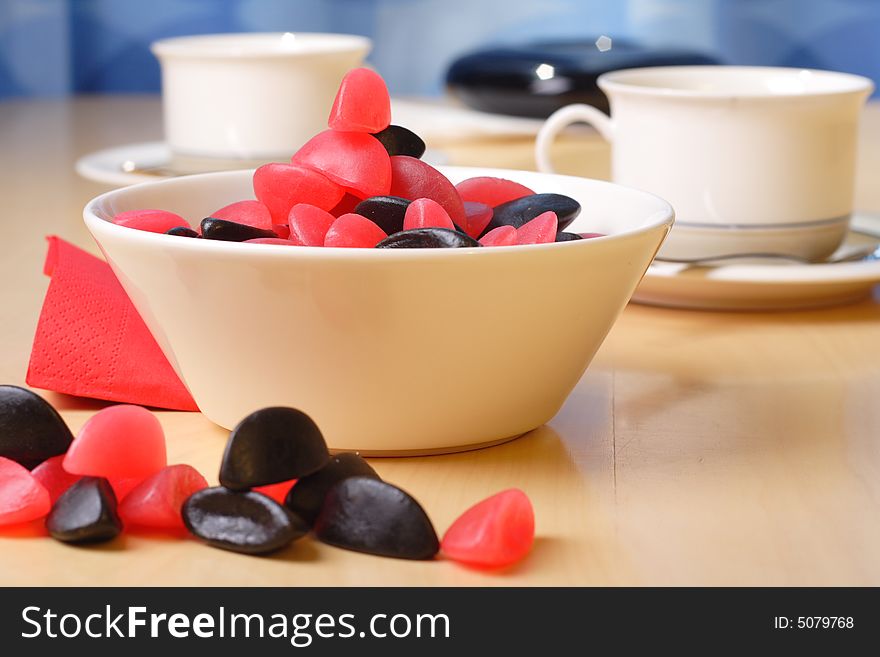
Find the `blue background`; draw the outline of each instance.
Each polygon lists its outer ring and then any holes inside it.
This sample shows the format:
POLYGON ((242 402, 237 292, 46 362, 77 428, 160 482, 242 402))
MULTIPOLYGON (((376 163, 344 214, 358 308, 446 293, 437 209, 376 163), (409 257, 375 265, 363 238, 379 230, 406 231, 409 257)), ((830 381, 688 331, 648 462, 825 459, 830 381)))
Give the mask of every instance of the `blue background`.
POLYGON ((463 52, 491 43, 515 42, 542 37, 588 37, 606 34, 614 38, 633 38, 652 45, 672 44, 713 54, 728 63, 800 66, 856 72, 880 81, 880 0, 168 0, 0 0, 0 97, 61 95, 69 93, 150 92, 159 90, 159 68, 147 46, 157 38, 185 34, 242 31, 328 31, 364 34, 376 42, 370 59, 396 94, 440 94, 443 75, 450 61, 463 52))

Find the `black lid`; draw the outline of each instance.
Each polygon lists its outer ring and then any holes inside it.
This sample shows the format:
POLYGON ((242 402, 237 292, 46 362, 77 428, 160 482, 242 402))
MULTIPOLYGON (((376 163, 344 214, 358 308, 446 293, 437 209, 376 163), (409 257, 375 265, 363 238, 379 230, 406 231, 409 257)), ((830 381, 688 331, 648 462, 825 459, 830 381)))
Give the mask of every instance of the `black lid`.
POLYGON ((599 75, 613 70, 653 66, 702 65, 719 63, 714 58, 696 52, 680 49, 648 47, 631 42, 614 39, 609 50, 600 51, 594 39, 586 40, 544 41, 516 46, 501 46, 472 52, 454 60, 445 78, 450 91, 468 105, 478 110, 523 116, 545 117, 562 106, 577 102, 587 103, 608 111, 607 99, 595 84, 599 75))

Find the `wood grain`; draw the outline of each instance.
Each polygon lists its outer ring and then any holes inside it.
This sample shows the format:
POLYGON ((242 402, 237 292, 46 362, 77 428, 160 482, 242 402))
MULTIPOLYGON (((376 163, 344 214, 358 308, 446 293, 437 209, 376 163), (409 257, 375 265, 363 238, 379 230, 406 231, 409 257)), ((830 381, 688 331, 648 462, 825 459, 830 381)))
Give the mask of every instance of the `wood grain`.
MULTIPOLYGON (((820 311, 781 313, 712 313, 629 306, 561 412, 546 426, 511 443, 459 455, 372 460, 380 475, 410 491, 421 501, 441 532, 466 506, 497 490, 516 485, 529 493, 536 507, 538 539, 531 557, 507 572, 486 574, 447 562, 411 563, 350 553, 306 540, 271 558, 250 558, 204 547, 194 541, 133 534, 104 547, 74 548, 24 530, 0 534, 0 585, 516 585, 693 584, 880 585, 880 304, 876 298, 856 305, 820 311)), ((31 340, 47 282, 41 273, 45 234, 56 234, 96 252, 81 222, 81 206, 105 187, 76 178, 72 168, 76 157, 95 149, 161 138, 160 107, 155 97, 0 102, 0 201, 3 234, 0 264, 0 381, 22 384, 31 340)), ((226 435, 198 414, 159 412, 168 436, 170 461, 191 463, 214 480, 226 435)), ((534 168, 530 139, 511 139, 481 143, 437 142, 455 164, 534 168)), ((880 212, 880 104, 866 110, 861 141, 858 207, 880 212)), ((557 163, 563 172, 602 177, 608 176, 608 148, 596 136, 582 133, 565 138, 557 147, 557 163)), ((76 430, 103 403, 46 393, 76 430)))

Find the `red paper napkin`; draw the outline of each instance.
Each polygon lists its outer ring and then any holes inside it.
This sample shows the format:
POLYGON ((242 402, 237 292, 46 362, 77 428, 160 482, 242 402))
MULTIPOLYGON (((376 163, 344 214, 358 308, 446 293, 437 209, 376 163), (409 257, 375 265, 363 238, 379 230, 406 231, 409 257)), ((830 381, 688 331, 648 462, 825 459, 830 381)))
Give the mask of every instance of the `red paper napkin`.
POLYGON ((179 410, 198 411, 195 402, 168 362, 107 263, 55 236, 50 236, 44 271, 51 279, 41 312, 32 350, 26 381, 31 386, 79 396, 179 410))

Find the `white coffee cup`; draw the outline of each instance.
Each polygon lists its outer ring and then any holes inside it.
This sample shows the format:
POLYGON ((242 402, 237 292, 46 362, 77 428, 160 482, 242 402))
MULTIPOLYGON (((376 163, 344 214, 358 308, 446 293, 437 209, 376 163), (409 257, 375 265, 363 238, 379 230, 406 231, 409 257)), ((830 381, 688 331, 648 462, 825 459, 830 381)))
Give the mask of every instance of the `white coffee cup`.
POLYGON ((369 39, 355 35, 308 33, 244 33, 238 34, 203 35, 165 39, 152 43, 152 51, 161 63, 163 104, 166 139, 174 155, 209 158, 268 159, 288 156, 312 136, 326 127, 327 118, 340 81, 347 71, 360 65, 372 46, 369 39))
POLYGON ((536 158, 540 171, 553 172, 549 150, 554 137, 570 123, 587 122, 612 144, 612 175, 614 182, 649 191, 666 198, 676 210, 676 225, 661 252, 666 257, 703 257, 733 253, 782 252, 818 260, 831 254, 845 237, 853 205, 858 118, 864 102, 873 90, 873 82, 861 76, 824 71, 766 67, 688 66, 621 70, 599 76, 598 85, 609 97, 612 118, 588 105, 571 105, 556 111, 544 124, 536 141, 536 158))

